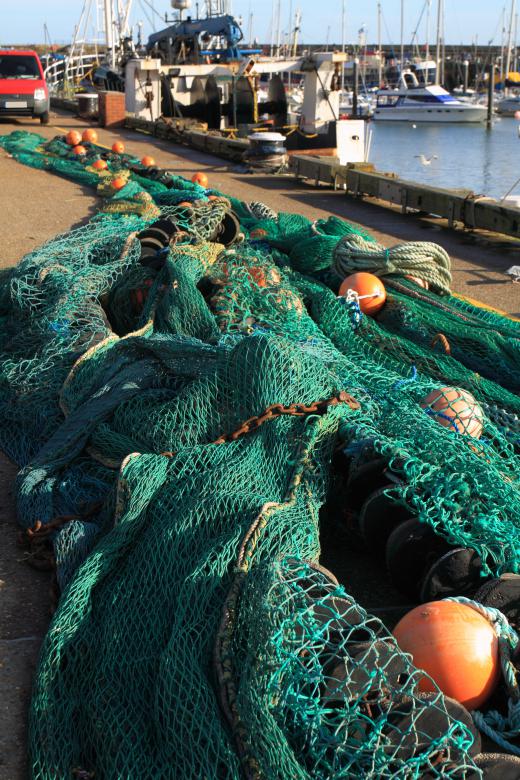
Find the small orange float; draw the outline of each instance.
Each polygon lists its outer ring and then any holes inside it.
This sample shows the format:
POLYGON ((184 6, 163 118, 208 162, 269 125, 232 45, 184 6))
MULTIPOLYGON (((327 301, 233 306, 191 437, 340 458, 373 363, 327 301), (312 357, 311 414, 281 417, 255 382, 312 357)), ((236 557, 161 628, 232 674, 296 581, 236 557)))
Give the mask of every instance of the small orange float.
POLYGON ((483 430, 484 414, 474 397, 467 391, 454 387, 444 386, 431 392, 420 402, 420 406, 443 427, 447 427, 460 433, 479 439, 483 430))
POLYGON ((152 156, 146 155, 141 159, 141 164, 146 167, 156 166, 156 162, 155 160, 152 156))
POLYGON ((78 145, 82 141, 81 134, 75 130, 71 130, 66 134, 65 139, 67 144, 74 147, 78 145))
POLYGON ((97 170, 106 170, 108 166, 106 161, 102 159, 97 159, 92 165, 93 168, 97 170))
POLYGON ((207 188, 209 182, 208 178, 206 174, 202 172, 196 172, 191 178, 191 182, 198 184, 202 187, 207 188))
MULTIPOLYGON (((450 601, 433 601, 417 607, 405 615, 394 629, 393 633, 401 649, 412 655, 415 666, 423 670, 434 680, 445 695, 455 699, 469 709, 477 709, 488 699, 498 682, 500 671, 498 640, 494 629, 488 620, 470 606, 450 601)), ((436 690, 429 679, 422 678, 419 687, 421 691, 427 692, 436 690)))
POLYGON ((404 278, 408 279, 424 289, 429 289, 429 285, 427 281, 421 278, 414 276, 408 275, 404 278))
POLYGON ((125 150, 125 148, 124 144, 120 141, 115 141, 117 142, 114 142, 111 148, 113 153, 119 154, 123 154, 125 150))
POLYGON ((77 156, 85 155, 87 151, 85 147, 81 145, 75 145, 72 150, 74 154, 79 155, 77 156))
POLYGON ((98 137, 97 131, 93 128, 88 128, 83 131, 81 141, 90 143, 94 144, 97 143, 98 137))
POLYGON ((118 177, 111 181, 111 186, 114 190, 118 191, 122 189, 127 183, 126 179, 125 179, 121 177, 118 177))
POLYGON ((382 308, 386 300, 386 291, 384 285, 377 276, 366 272, 357 272, 345 278, 342 283, 339 289, 339 295, 346 297, 350 291, 356 294, 355 296, 363 313, 374 317, 382 308))

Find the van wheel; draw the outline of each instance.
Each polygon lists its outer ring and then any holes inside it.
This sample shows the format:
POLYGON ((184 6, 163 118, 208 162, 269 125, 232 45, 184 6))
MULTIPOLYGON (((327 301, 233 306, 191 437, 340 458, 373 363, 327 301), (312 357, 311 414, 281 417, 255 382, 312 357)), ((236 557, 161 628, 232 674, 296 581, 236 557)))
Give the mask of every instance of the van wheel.
POLYGON ((44 114, 40 115, 40 123, 43 125, 45 125, 49 123, 49 112, 45 112, 44 114))

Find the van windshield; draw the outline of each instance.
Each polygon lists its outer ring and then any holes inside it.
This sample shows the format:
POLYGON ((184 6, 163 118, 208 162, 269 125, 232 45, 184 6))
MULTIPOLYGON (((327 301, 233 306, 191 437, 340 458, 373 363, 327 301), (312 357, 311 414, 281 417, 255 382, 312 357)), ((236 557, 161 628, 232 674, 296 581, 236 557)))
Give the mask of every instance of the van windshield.
POLYGON ((8 54, 10 55, 0 55, 0 79, 40 79, 41 75, 36 58, 31 56, 8 54))

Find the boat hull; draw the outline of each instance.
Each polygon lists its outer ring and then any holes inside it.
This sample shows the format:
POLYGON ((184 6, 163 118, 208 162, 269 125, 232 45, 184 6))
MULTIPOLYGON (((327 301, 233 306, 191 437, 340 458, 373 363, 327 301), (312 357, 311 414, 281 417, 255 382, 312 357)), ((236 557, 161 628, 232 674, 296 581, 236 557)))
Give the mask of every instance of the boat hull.
POLYGON ((377 108, 373 116, 373 121, 389 121, 421 123, 481 123, 485 121, 487 116, 487 111, 485 107, 477 106, 455 106, 451 105, 450 107, 415 108, 406 106, 400 107, 377 108))

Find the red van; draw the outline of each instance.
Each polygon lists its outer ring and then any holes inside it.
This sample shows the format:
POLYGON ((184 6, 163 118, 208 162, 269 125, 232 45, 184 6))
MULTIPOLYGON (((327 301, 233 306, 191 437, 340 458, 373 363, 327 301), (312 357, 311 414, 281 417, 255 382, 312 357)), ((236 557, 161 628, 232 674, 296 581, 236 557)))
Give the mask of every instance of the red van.
POLYGON ((49 94, 40 60, 36 52, 29 50, 0 50, 0 116, 16 116, 25 115, 40 119, 41 124, 47 124, 49 120, 49 94))

